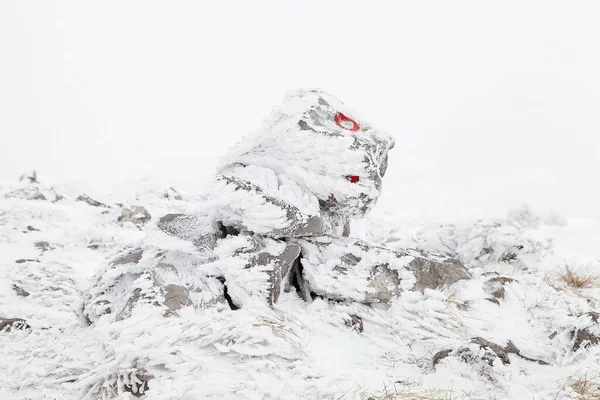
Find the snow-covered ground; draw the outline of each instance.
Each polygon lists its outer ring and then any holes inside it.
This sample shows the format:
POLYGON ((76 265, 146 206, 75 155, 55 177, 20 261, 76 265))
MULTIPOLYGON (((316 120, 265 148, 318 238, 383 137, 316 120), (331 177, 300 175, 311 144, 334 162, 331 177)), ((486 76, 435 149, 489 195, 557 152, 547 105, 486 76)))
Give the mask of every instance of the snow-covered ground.
POLYGON ((130 187, 128 192, 103 193, 80 185, 36 185, 13 182, 0 183, 0 318, 22 318, 30 328, 0 331, 0 399, 97 399, 116 378, 128 384, 136 378, 136 359, 144 358, 155 363, 156 371, 146 394, 146 399, 193 399, 216 398, 279 399, 588 399, 599 397, 600 346, 593 346, 595 337, 600 335, 597 314, 600 298, 600 225, 593 220, 569 219, 524 208, 507 211, 505 219, 467 220, 452 224, 378 211, 353 225, 353 235, 396 249, 412 248, 454 256, 467 264, 474 277, 438 291, 406 292, 387 305, 366 305, 317 299, 305 303, 295 292, 283 293, 273 308, 254 303, 239 310, 208 309, 200 313, 184 307, 177 318, 165 318, 150 310, 114 324, 87 325, 81 315, 82 297, 94 273, 122 250, 145 239, 166 247, 194 251, 190 244, 165 235, 156 226, 157 219, 170 212, 193 212, 199 195, 177 191, 145 181, 130 187), (144 205, 152 219, 144 225, 118 221, 122 206, 144 205), (76 199, 84 193, 107 206, 94 206, 76 199))

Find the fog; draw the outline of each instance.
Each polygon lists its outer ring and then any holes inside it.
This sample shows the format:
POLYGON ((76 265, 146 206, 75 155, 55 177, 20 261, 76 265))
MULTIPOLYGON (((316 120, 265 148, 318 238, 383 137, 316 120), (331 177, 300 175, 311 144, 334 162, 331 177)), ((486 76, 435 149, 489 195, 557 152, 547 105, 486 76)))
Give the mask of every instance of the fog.
POLYGON ((396 137, 381 203, 383 209, 419 214, 469 216, 503 212, 524 202, 541 211, 554 210, 566 216, 600 218, 600 45, 599 3, 595 1, 413 2, 393 1, 104 1, 100 2, 0 1, 0 179, 15 180, 26 169, 36 169, 43 182, 83 181, 91 186, 106 187, 131 179, 152 178, 194 191, 213 174, 218 158, 246 133, 254 129, 289 88, 319 87, 335 95, 370 122, 396 137))

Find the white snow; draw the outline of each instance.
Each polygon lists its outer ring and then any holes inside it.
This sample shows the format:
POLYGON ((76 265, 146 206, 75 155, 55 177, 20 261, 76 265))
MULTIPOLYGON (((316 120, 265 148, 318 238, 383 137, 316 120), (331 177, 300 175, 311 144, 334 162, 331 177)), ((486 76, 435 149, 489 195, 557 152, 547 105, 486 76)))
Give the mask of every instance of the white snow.
MULTIPOLYGON (((598 309, 600 290, 597 283, 581 289, 570 287, 560 279, 566 265, 592 275, 600 271, 600 226, 592 221, 546 219, 527 209, 511 210, 506 219, 464 222, 454 225, 375 213, 356 230, 364 239, 385 243, 391 248, 409 247, 453 254, 467 261, 475 278, 440 291, 405 292, 389 305, 329 302, 319 299, 307 304, 294 293, 283 293, 273 309, 248 297, 239 311, 208 307, 203 313, 184 308, 178 318, 165 318, 151 306, 118 323, 87 326, 79 315, 81 297, 95 271, 124 248, 137 244, 141 238, 164 248, 190 250, 190 244, 160 233, 153 222, 167 212, 193 212, 196 208, 194 195, 179 201, 163 197, 164 189, 146 184, 146 189, 136 192, 134 204, 146 206, 154 219, 141 230, 135 225, 118 223, 119 207, 114 204, 131 202, 132 198, 120 198, 108 193, 102 198, 111 208, 92 207, 69 196, 57 202, 5 198, 6 194, 26 185, 4 182, 0 188, 0 316, 25 318, 32 331, 0 332, 0 399, 81 399, 109 395, 107 387, 97 386, 112 381, 129 382, 139 356, 156 367, 146 399, 244 398, 253 399, 364 399, 403 392, 403 398, 504 399, 578 399, 569 382, 596 374, 600 356, 600 346, 570 352, 572 341, 564 327, 596 328, 583 313, 598 309), (460 347, 477 335, 503 346, 512 341, 526 357, 548 361, 547 367, 510 355, 510 365, 469 364, 448 356, 434 368, 430 362, 436 351, 460 347), (484 282, 495 275, 484 275, 493 271, 516 280, 505 285, 505 297, 496 304, 489 301, 484 282), (351 314, 361 316, 365 330, 360 334, 344 325, 351 314), (43 252, 33 246, 36 241, 48 241, 51 249, 43 252), (500 256, 516 250, 518 259, 504 263, 500 256), (13 283, 31 294, 26 297, 17 296, 13 283), (494 248, 494 252, 477 258, 485 247, 494 248), (16 263, 18 259, 35 260, 16 263)), ((226 254, 241 244, 226 240, 215 250, 226 254)), ((247 271, 248 286, 231 290, 235 292, 260 290, 247 271)), ((54 186, 57 193, 79 193, 75 188, 54 186)))

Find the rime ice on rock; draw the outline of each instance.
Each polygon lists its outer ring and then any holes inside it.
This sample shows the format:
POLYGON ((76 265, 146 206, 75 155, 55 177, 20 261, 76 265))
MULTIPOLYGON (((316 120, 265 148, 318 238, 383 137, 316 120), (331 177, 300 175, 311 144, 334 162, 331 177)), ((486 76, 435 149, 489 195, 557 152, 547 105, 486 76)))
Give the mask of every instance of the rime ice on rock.
POLYGON ((101 320, 117 323, 134 315, 138 309, 155 310, 167 317, 176 316, 187 306, 200 313, 207 307, 241 309, 248 305, 270 307, 288 292, 294 292, 308 302, 317 296, 348 302, 387 303, 406 290, 438 289, 471 276, 463 265, 453 260, 427 258, 415 251, 395 251, 350 238, 350 218, 362 218, 375 204, 382 191, 382 179, 386 172, 388 153, 395 141, 389 136, 376 130, 333 97, 319 90, 288 92, 283 103, 267 117, 262 127, 244 138, 220 164, 212 186, 193 214, 168 214, 159 219, 157 225, 163 232, 195 246, 196 252, 165 250, 143 243, 138 248, 130 249, 98 273, 84 300, 83 313, 90 324, 101 320))
MULTIPOLYGON (((276 302, 283 291, 295 287, 300 296, 307 300, 316 295, 364 303, 387 302, 404 290, 436 289, 471 276, 460 263, 423 258, 419 253, 397 252, 345 237, 350 234, 350 218, 363 217, 375 204, 380 195, 389 151, 394 145, 394 140, 359 118, 335 98, 319 90, 288 92, 283 103, 267 117, 261 128, 245 137, 222 161, 213 185, 195 215, 169 214, 159 219, 158 226, 164 232, 195 244, 202 256, 177 254, 177 261, 170 263, 172 280, 165 280, 164 262, 153 258, 140 264, 115 261, 98 278, 96 285, 90 290, 83 311, 92 321, 107 313, 118 319, 145 299, 156 298, 155 304, 165 306, 166 283, 200 291, 204 296, 181 300, 181 306, 193 305, 197 309, 216 302, 227 292, 228 301, 237 308, 253 298, 261 298, 269 304, 276 302), (190 278, 195 272, 204 283, 192 285, 190 278), (154 288, 155 294, 141 295, 147 286, 154 288)), ((164 257, 170 255, 157 249, 144 249, 164 257)))

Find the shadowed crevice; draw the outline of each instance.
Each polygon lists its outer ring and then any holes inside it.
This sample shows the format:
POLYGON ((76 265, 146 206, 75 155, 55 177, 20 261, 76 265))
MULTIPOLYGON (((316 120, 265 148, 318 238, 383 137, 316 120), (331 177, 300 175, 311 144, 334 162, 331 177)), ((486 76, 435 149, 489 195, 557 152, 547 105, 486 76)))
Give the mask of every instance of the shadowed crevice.
POLYGON ((216 278, 218 280, 223 284, 223 295, 229 306, 231 310, 237 310, 241 308, 235 304, 232 299, 228 292, 228 289, 226 283, 226 279, 221 276, 216 278))

